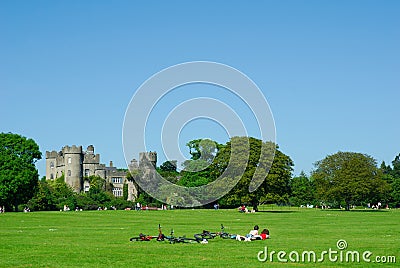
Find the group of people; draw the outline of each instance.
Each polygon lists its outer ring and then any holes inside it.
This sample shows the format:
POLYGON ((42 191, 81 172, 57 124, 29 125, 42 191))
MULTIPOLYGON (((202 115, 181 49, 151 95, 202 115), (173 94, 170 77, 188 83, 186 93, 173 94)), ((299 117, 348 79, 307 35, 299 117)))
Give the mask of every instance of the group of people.
POLYGON ((243 205, 239 207, 238 210, 239 212, 244 213, 255 213, 255 210, 254 209, 250 210, 244 205, 243 205))
POLYGON ((269 230, 265 228, 260 233, 259 230, 259 226, 257 225, 255 225, 253 229, 245 236, 240 235, 236 235, 235 239, 239 241, 245 241, 260 240, 264 240, 270 238, 269 230))

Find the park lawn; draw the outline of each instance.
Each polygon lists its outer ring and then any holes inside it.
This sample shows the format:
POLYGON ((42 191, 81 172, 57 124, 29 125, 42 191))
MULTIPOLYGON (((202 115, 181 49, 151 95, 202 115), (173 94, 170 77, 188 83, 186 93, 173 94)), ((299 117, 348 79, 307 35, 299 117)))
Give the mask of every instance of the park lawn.
POLYGON ((239 213, 235 210, 217 210, 195 209, 164 211, 107 211, 10 213, 0 214, 0 267, 263 267, 288 265, 278 261, 275 253, 273 261, 259 262, 256 255, 267 246, 268 252, 275 251, 296 252, 314 251, 319 259, 321 252, 329 249, 338 250, 336 243, 340 239, 346 240, 348 246, 344 251, 372 252, 371 260, 375 260, 375 256, 395 256, 397 264, 368 263, 361 261, 361 263, 330 262, 327 255, 322 263, 299 262, 289 262, 290 266, 351 267, 378 267, 397 266, 400 262, 400 210, 360 210, 350 211, 289 208, 261 208, 266 211, 250 214, 239 213), (190 237, 195 233, 199 233, 203 230, 218 231, 222 222, 225 226, 227 232, 244 235, 256 224, 270 229, 271 239, 263 241, 243 242, 218 238, 210 240, 208 244, 170 244, 166 242, 129 242, 129 238, 140 233, 157 235, 159 222, 162 226, 164 233, 168 234, 173 227, 176 236, 183 235, 190 237))

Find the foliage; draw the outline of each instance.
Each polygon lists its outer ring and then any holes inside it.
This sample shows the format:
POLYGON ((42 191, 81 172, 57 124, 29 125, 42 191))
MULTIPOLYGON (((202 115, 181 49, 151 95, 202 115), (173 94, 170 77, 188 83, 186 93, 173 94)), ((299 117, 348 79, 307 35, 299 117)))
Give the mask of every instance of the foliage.
POLYGON ((35 166, 35 162, 41 158, 41 152, 39 151, 39 147, 34 140, 26 138, 18 134, 6 133, 0 133, 0 206, 6 206, 8 209, 13 206, 16 211, 18 210, 18 205, 27 202, 34 194, 38 185, 37 182, 39 177, 38 172, 35 166))
POLYGON ((340 152, 328 156, 322 160, 315 163, 316 168, 312 175, 317 189, 317 193, 320 199, 324 201, 329 201, 344 202, 346 206, 346 210, 349 210, 351 204, 355 204, 363 202, 370 202, 372 203, 385 200, 385 195, 389 189, 388 185, 382 178, 382 172, 377 168, 376 161, 371 157, 365 154, 350 152, 340 152))
POLYGON ((165 179, 173 183, 177 183, 179 174, 179 172, 177 172, 177 161, 165 161, 158 169, 157 167, 157 172, 165 179))
POLYGON ((26 204, 32 211, 55 210, 63 210, 64 206, 68 206, 72 210, 76 208, 87 210, 94 210, 100 207, 108 207, 113 206, 119 209, 123 209, 127 207, 132 207, 133 203, 122 198, 114 197, 110 191, 103 190, 106 188, 107 184, 101 177, 93 176, 87 178, 91 182, 91 187, 87 193, 83 192, 79 194, 75 193, 71 187, 64 181, 64 173, 62 176, 54 180, 38 181, 38 190, 32 199, 26 204))
POLYGON ((27 204, 27 205, 31 210, 38 211, 47 211, 56 210, 57 208, 56 203, 55 196, 52 192, 54 191, 50 185, 45 181, 38 181, 38 185, 36 194, 34 196, 27 204))
POLYGON ((177 170, 177 161, 166 161, 160 166, 160 170, 164 172, 176 172, 177 170))
POLYGON ((214 158, 217 153, 223 146, 223 145, 209 139, 198 139, 190 141, 185 145, 189 147, 189 153, 192 155, 191 159, 194 160, 202 159, 210 163, 212 162, 214 158))
POLYGON ((391 165, 387 165, 383 161, 380 168, 384 175, 383 178, 390 186, 391 189, 388 202, 391 207, 400 207, 400 154, 395 157, 395 158, 392 162, 393 167, 389 166, 391 165))
MULTIPOLYGON (((291 177, 293 163, 289 156, 282 153, 277 145, 271 142, 263 142, 258 139, 250 137, 233 137, 218 153, 211 167, 212 173, 216 176, 221 175, 229 163, 231 154, 231 145, 234 141, 238 151, 235 155, 237 162, 230 163, 234 165, 244 161, 248 158, 247 165, 243 174, 239 174, 240 180, 233 189, 220 200, 220 205, 237 206, 244 203, 251 204, 256 211, 259 203, 282 202, 287 202, 289 190, 289 181, 291 177), (249 185, 258 166, 265 167, 265 171, 262 183, 255 192, 249 192, 249 185), (266 172, 272 158, 272 156, 264 159, 260 159, 260 155, 262 146, 267 147, 267 153, 271 155, 275 152, 275 156, 268 174, 266 172)), ((236 175, 231 174, 232 178, 236 175)))
POLYGON ((298 206, 310 204, 314 204, 315 202, 315 190, 314 186, 312 182, 306 175, 304 172, 300 172, 302 173, 297 177, 292 178, 290 181, 290 185, 291 193, 290 202, 295 205, 298 206))

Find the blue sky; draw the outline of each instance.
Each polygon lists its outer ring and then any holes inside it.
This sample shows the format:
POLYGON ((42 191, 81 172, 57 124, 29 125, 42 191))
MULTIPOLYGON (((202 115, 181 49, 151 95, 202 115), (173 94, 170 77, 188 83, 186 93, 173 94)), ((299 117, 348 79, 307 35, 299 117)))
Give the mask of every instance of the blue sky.
MULTIPOLYGON (((60 150, 62 146, 76 144, 86 146, 93 144, 105 164, 112 160, 119 167, 125 166, 122 144, 122 127, 125 110, 136 89, 152 75, 169 66, 190 61, 214 61, 229 65, 248 75, 260 88, 268 101, 275 119, 277 141, 282 151, 295 161, 295 175, 302 171, 311 172, 314 162, 340 150, 366 153, 381 161, 391 162, 400 151, 399 141, 398 105, 400 98, 400 1, 268 1, 248 3, 244 1, 192 1, 0 1, 0 131, 18 133, 35 140, 43 153, 47 150, 60 150)), ((225 133, 217 124, 199 121, 187 126, 182 132, 182 140, 204 135, 224 143, 225 133)), ((155 128, 156 135, 149 137, 150 150, 161 151, 159 134, 155 128)), ((182 89, 174 101, 192 97, 182 89)), ((45 159, 37 163, 41 175, 45 175, 45 159)), ((198 87, 198 95, 205 95, 209 90, 198 87)), ((212 96, 229 101, 229 96, 222 94, 212 96)), ((167 111, 160 109, 160 118, 167 111)), ((239 108, 239 112, 248 113, 245 109, 239 108)), ((258 133, 253 129, 249 129, 249 133, 258 133)))

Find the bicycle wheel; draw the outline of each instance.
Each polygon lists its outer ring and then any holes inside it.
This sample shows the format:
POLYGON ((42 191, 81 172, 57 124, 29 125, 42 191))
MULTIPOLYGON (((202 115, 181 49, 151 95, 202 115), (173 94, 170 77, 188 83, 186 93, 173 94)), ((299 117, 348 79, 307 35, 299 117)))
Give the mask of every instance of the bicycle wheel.
POLYGON ((175 238, 175 243, 198 243, 201 242, 197 239, 190 238, 184 237, 177 237, 179 238, 175 238))
POLYGON ((220 236, 222 239, 231 239, 232 235, 233 234, 225 233, 221 233, 220 236))
POLYGON ((140 236, 130 238, 131 243, 132 242, 137 241, 149 241, 153 239, 154 238, 156 237, 145 235, 138 235, 140 236))

